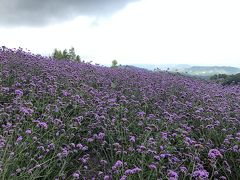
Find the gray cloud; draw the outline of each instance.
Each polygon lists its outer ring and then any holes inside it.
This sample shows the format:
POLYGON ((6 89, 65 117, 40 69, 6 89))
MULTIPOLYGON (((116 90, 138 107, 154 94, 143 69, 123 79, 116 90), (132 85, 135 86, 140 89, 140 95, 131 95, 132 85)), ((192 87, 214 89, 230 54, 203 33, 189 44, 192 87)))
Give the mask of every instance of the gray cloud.
POLYGON ((0 0, 0 26, 4 25, 5 26, 20 26, 18 25, 27 26, 40 26, 55 22, 62 21, 75 17, 79 15, 96 16, 108 16, 119 10, 131 2, 137 1, 139 0, 0 0))

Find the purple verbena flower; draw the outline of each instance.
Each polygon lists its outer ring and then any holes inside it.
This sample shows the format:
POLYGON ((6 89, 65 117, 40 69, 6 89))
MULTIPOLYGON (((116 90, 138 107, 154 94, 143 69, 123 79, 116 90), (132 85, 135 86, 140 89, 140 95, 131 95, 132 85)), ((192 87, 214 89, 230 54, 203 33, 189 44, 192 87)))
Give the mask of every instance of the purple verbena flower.
POLYGON ((156 170, 157 168, 158 167, 154 164, 151 164, 147 166, 152 170, 156 170))
POLYGON ((177 180, 178 179, 178 175, 175 171, 169 170, 168 172, 168 176, 170 180, 177 180))
POLYGON ((222 158, 223 157, 219 150, 215 149, 211 149, 208 154, 208 157, 212 159, 216 159, 217 157, 221 157, 222 158))
POLYGON ((209 174, 206 170, 202 169, 204 170, 197 170, 193 172, 192 177, 197 178, 203 180, 207 180, 209 175, 209 174))
POLYGON ((47 123, 45 122, 39 122, 38 125, 40 128, 47 129, 48 127, 47 123))
POLYGON ((115 170, 123 166, 123 162, 119 160, 114 164, 114 167, 113 165, 112 170, 115 170))
POLYGON ((23 91, 19 89, 17 89, 16 91, 15 89, 15 94, 20 97, 23 95, 23 91))
POLYGON ((23 140, 23 138, 24 137, 20 136, 17 138, 17 142, 19 142, 23 140))
POLYGON ((31 134, 32 133, 31 129, 28 129, 24 132, 27 134, 31 134))
POLYGON ((75 179, 79 179, 80 178, 80 174, 78 172, 74 172, 76 173, 72 173, 74 174, 72 175, 75 179))
POLYGON ((135 136, 130 136, 130 142, 135 143, 136 141, 136 140, 135 136))

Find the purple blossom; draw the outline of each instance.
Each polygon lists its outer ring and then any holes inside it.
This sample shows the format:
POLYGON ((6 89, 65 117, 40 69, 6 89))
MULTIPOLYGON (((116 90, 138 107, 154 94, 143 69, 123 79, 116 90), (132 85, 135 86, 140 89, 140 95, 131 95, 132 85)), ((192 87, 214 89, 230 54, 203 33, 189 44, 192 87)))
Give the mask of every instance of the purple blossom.
POLYGON ((28 129, 24 132, 27 134, 31 134, 32 133, 31 129, 28 129))
POLYGON ((76 145, 76 147, 82 150, 84 146, 80 143, 76 145))
POLYGON ((20 112, 26 115, 30 115, 35 111, 31 109, 26 107, 21 107, 20 110, 20 112))
POLYGON ((23 91, 19 89, 17 89, 16 91, 15 89, 15 94, 20 97, 23 96, 23 91))
POLYGON ((66 91, 62 91, 63 96, 68 96, 70 94, 66 91))
POLYGON ((132 169, 128 169, 125 171, 125 175, 135 174, 141 172, 142 170, 140 168, 136 167, 132 169))
POLYGON ((21 136, 19 136, 16 141, 19 142, 23 140, 23 137, 21 136))
POLYGON ((104 178, 104 180, 111 180, 110 176, 109 175, 105 175, 104 178))
POLYGON ((98 140, 103 140, 105 136, 105 133, 100 132, 97 137, 98 140))
POLYGON ((127 176, 125 175, 124 175, 119 179, 122 180, 127 180, 127 176))
POLYGON ((115 163, 115 165, 113 166, 117 167, 117 168, 122 166, 123 164, 123 162, 119 160, 115 163))
POLYGON ((135 136, 130 136, 130 142, 135 143, 136 141, 136 140, 135 136))
POLYGON ((163 139, 166 140, 168 139, 168 133, 166 132, 162 132, 161 134, 163 139))
POLYGON ((41 128, 46 129, 48 128, 48 126, 46 122, 38 122, 38 126, 41 128))
POLYGON ((154 164, 151 164, 147 166, 152 170, 156 170, 157 168, 158 167, 154 164))
POLYGON ((203 180, 207 180, 209 175, 209 174, 206 170, 202 169, 204 170, 197 170, 193 172, 192 176, 195 178, 202 179, 203 180))
POLYGON ((185 166, 181 166, 180 169, 181 172, 186 173, 187 173, 187 168, 185 166))
POLYGON ((175 172, 171 170, 168 171, 168 176, 170 180, 177 180, 178 178, 178 174, 175 172))
POLYGON ((121 167, 123 166, 123 162, 119 160, 117 161, 116 162, 112 168, 112 170, 116 170, 121 167))
POLYGON ((132 168, 132 171, 134 174, 139 172, 143 170, 137 167, 136 166, 133 170, 132 168))
POLYGON ((212 159, 216 159, 217 157, 221 157, 222 159, 222 155, 219 150, 215 149, 211 149, 208 154, 208 157, 212 159))
POLYGON ((79 179, 80 178, 80 174, 78 172, 74 172, 76 173, 72 173, 74 174, 72 175, 75 179, 79 179))
POLYGON ((142 111, 141 111, 137 113, 138 116, 142 118, 146 115, 146 113, 142 111))

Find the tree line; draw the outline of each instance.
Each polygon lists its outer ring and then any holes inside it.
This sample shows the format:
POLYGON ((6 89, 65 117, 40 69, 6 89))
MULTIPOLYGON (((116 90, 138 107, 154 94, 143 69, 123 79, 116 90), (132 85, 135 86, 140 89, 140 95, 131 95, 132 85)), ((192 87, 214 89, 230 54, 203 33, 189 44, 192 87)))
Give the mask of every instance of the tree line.
POLYGON ((74 47, 71 47, 69 50, 65 49, 63 51, 56 49, 55 48, 51 56, 55 59, 60 60, 69 60, 74 61, 81 62, 81 60, 80 56, 75 53, 75 51, 74 47))
POLYGON ((218 83, 220 83, 224 85, 235 85, 240 84, 240 73, 234 75, 218 74, 214 75, 210 77, 210 80, 212 80, 218 83))
MULTIPOLYGON (((81 60, 80 56, 75 53, 75 51, 74 47, 71 47, 69 50, 65 49, 62 51, 58 49, 55 48, 51 56, 53 58, 59 60, 69 60, 79 62, 81 62, 81 60)), ((117 60, 113 60, 112 63, 111 67, 117 67, 118 65, 118 64, 117 60)))

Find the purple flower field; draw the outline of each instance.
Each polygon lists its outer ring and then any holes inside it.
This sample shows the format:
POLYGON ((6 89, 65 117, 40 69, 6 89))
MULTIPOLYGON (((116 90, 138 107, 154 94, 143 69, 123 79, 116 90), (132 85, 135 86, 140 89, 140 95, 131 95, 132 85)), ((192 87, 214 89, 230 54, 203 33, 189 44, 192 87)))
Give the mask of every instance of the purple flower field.
POLYGON ((153 72, 137 69, 111 68, 92 65, 88 63, 79 63, 68 61, 58 61, 20 50, 0 49, 0 179, 102 179, 106 180, 117 179, 168 179, 172 180, 181 179, 195 179, 199 180, 212 179, 231 179, 235 180, 240 179, 240 86, 226 86, 163 72, 153 72))

